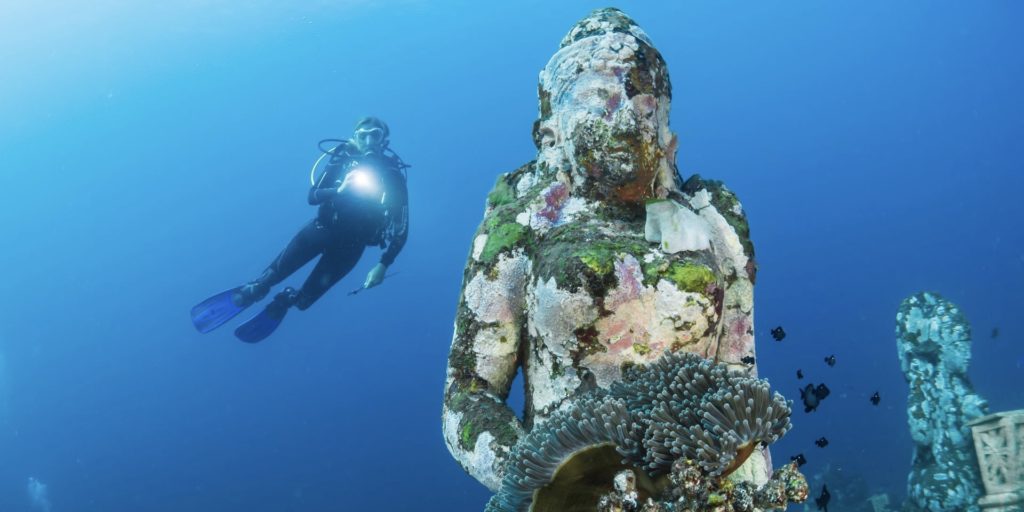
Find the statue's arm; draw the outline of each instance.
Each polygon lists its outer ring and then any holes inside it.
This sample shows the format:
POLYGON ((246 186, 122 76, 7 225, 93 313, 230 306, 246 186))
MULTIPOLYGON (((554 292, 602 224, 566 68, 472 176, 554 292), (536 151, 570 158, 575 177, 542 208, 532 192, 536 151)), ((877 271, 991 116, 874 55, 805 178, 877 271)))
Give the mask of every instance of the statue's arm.
POLYGON ((530 266, 528 258, 519 241, 508 236, 509 227, 501 228, 501 221, 507 221, 506 212, 497 211, 490 205, 474 241, 473 249, 466 267, 448 362, 443 411, 444 438, 450 452, 468 473, 493 491, 498 489, 511 448, 523 435, 523 426, 512 409, 505 402, 521 361, 524 327, 524 292, 530 266))
POLYGON ((732 370, 756 374, 756 366, 743 361, 745 357, 755 357, 754 346, 753 285, 756 278, 756 265, 748 221, 738 197, 721 182, 716 180, 707 180, 698 175, 692 175, 682 186, 684 200, 707 222, 710 230, 712 250, 718 273, 722 277, 721 316, 716 360, 729 365, 732 370))
POLYGON ((720 232, 715 249, 727 268, 723 268, 726 276, 723 298, 722 322, 723 326, 718 355, 719 360, 728 364, 735 370, 744 370, 756 376, 756 366, 744 363, 743 358, 755 355, 754 304, 754 283, 756 279, 756 265, 747 217, 737 196, 720 182, 709 182, 712 207, 702 212, 720 232))
MULTIPOLYGON (((465 317, 472 316, 464 302, 460 301, 458 318, 448 362, 447 377, 443 411, 443 432, 449 451, 469 474, 493 491, 497 491, 510 450, 523 433, 522 423, 505 401, 519 365, 518 337, 507 338, 502 342, 499 332, 507 329, 484 326, 465 317)), ((508 331, 518 330, 518 326, 509 326, 508 331)))
MULTIPOLYGON (((734 371, 742 372, 757 377, 757 366, 743 361, 744 357, 755 355, 753 291, 757 268, 747 217, 737 196, 720 182, 710 180, 706 185, 710 204, 714 208, 703 208, 700 213, 718 232, 714 242, 718 260, 724 263, 721 269, 726 276, 722 304, 722 326, 717 359, 726 364, 734 371)), ((768 481, 772 471, 772 461, 769 449, 765 446, 753 454, 734 475, 741 480, 750 481, 759 486, 768 481)))

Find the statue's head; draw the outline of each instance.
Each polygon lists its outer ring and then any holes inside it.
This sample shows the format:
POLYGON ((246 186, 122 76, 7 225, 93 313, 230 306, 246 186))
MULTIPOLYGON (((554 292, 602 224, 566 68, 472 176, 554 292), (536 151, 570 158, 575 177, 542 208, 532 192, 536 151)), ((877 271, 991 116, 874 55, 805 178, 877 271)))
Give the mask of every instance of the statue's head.
POLYGON ((675 187, 675 168, 676 136, 669 130, 668 119, 671 96, 671 87, 665 62, 641 28, 620 10, 601 9, 580 20, 562 40, 560 47, 539 75, 540 116, 534 126, 534 138, 539 150, 538 162, 552 169, 566 172, 575 194, 594 200, 623 204, 642 204, 647 199, 664 196, 675 187))

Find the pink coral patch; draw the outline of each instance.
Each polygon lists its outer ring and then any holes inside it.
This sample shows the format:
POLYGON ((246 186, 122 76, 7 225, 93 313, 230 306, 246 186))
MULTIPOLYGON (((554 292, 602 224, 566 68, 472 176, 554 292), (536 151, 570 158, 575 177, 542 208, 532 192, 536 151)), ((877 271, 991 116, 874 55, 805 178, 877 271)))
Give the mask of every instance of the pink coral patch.
POLYGON ((622 319, 609 324, 605 334, 611 339, 618 339, 608 345, 608 353, 611 355, 617 354, 632 347, 634 344, 643 342, 645 337, 637 336, 634 330, 633 320, 629 319, 622 319))
POLYGON ((605 115, 604 117, 606 121, 611 121, 613 116, 616 111, 618 111, 622 104, 622 98, 620 93, 614 93, 606 100, 605 109, 605 115))
POLYGON ((606 307, 613 309, 627 302, 639 299, 643 290, 642 277, 642 271, 638 262, 633 256, 628 256, 615 262, 615 273, 618 285, 608 296, 606 300, 606 307))
POLYGON ((749 320, 745 317, 740 317, 730 326, 730 330, 733 337, 740 338, 746 334, 749 328, 749 320))
MULTIPOLYGON (((630 254, 615 262, 615 273, 619 285, 608 294, 604 306, 614 311, 633 301, 641 300, 644 287, 642 280, 642 271, 638 261, 630 254)), ((640 319, 629 315, 614 315, 603 330, 609 340, 617 340, 609 344, 608 350, 610 354, 616 354, 631 347, 637 343, 647 343, 650 334, 641 327, 640 319)))
POLYGON ((569 195, 569 191, 567 186, 560 182, 556 182, 543 191, 542 194, 545 201, 545 206, 536 214, 552 223, 556 223, 561 214, 563 208, 569 195))
POLYGON ((750 316, 740 314, 726 320, 728 327, 726 339, 722 341, 721 347, 726 351, 726 360, 732 362, 738 362, 742 357, 751 353, 754 347, 754 337, 750 334, 751 322, 750 316))

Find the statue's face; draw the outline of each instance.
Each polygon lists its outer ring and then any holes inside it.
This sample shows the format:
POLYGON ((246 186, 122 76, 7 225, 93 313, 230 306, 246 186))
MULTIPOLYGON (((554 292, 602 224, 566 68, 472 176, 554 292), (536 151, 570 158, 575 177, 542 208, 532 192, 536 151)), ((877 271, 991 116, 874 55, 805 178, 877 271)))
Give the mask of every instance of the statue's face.
POLYGON ((642 32, 628 18, 610 19, 592 16, 580 22, 571 32, 540 75, 541 115, 535 135, 541 154, 540 160, 570 173, 574 190, 594 199, 618 202, 636 202, 657 196, 659 187, 664 188, 664 173, 674 176, 674 135, 667 129, 670 87, 664 62, 642 32), (598 35, 587 35, 596 30, 598 35))

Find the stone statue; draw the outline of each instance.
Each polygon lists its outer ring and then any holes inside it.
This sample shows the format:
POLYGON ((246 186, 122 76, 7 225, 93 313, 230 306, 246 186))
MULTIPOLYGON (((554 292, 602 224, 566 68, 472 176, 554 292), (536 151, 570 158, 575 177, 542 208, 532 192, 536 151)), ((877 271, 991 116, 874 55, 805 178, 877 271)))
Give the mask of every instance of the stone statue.
MULTIPOLYGON (((573 26, 539 76, 540 115, 532 131, 538 150, 536 160, 500 177, 491 193, 466 266, 449 359, 443 413, 443 433, 450 452, 469 473, 491 490, 498 490, 511 448, 525 433, 546 420, 578 392, 611 387, 630 366, 652 363, 667 353, 685 351, 728 365, 730 369, 754 377, 753 284, 756 270, 746 217, 736 196, 721 184, 695 176, 682 182, 676 166, 677 137, 669 128, 671 86, 665 62, 646 34, 629 17, 615 9, 599 9, 573 26), (526 404, 522 422, 505 402, 518 370, 524 375, 526 404)), ((760 485, 771 473, 766 452, 756 452, 738 472, 760 485)))
POLYGON ((973 450, 969 422, 987 413, 987 402, 976 394, 967 376, 971 339, 970 326, 961 310, 953 303, 934 293, 922 292, 906 299, 901 304, 896 318, 897 345, 901 368, 909 385, 908 408, 908 425, 915 445, 911 469, 908 479, 908 495, 904 510, 933 512, 978 511, 977 501, 982 491, 978 464, 973 450))

